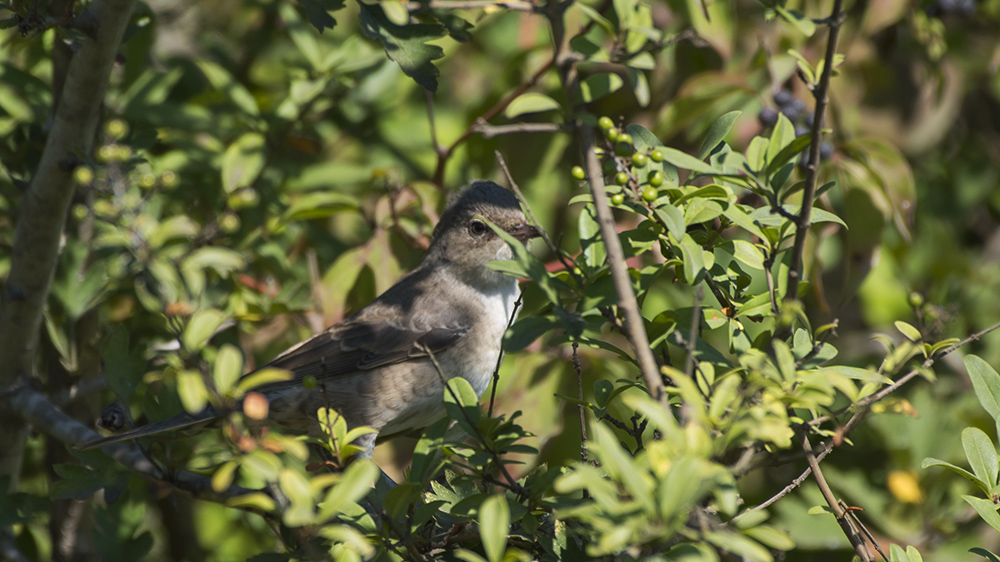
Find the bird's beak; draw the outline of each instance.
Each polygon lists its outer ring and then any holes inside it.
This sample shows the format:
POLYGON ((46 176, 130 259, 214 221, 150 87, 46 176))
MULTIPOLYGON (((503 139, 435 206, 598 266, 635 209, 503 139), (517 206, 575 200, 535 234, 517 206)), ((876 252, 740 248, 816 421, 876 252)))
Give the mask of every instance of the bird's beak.
POLYGON ((540 237, 541 235, 540 231, 536 228, 526 223, 523 223, 506 230, 509 234, 523 243, 526 243, 529 239, 540 237))

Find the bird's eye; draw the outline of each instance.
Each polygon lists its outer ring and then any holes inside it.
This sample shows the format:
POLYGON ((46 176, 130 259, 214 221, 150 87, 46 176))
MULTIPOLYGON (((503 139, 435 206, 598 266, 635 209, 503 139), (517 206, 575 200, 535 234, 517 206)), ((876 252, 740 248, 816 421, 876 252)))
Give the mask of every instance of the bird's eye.
POLYGON ((487 233, 488 229, 484 222, 477 220, 473 220, 469 225, 469 231, 471 235, 477 236, 481 236, 487 233))

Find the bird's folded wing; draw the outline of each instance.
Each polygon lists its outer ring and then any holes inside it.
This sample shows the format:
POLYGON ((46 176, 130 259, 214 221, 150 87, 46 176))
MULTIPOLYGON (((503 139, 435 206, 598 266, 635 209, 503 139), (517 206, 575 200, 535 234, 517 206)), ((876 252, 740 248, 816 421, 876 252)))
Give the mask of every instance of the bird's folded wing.
POLYGON ((264 385, 255 390, 263 392, 300 384, 303 377, 310 376, 323 379, 351 374, 422 357, 443 351, 461 339, 469 330, 467 323, 455 322, 446 325, 405 327, 389 321, 355 321, 335 326, 290 349, 270 362, 267 366, 291 371, 294 375, 291 380, 264 385))

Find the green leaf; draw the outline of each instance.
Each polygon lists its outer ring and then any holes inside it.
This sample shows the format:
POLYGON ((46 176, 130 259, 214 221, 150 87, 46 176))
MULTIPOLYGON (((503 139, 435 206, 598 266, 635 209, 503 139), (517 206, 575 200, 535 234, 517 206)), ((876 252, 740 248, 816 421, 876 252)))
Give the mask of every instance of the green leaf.
POLYGON ((1000 562, 1000 557, 993 553, 983 548, 976 547, 970 549, 969 552, 980 555, 985 558, 991 562, 1000 562))
POLYGON ((192 370, 184 370, 177 373, 177 390, 182 404, 188 413, 196 414, 204 410, 208 402, 208 390, 200 373, 192 370))
POLYGON ((578 221, 579 234, 582 251, 584 258, 584 262, 589 268, 594 269, 601 267, 604 263, 606 259, 606 251, 602 240, 600 236, 600 230, 595 207, 591 202, 581 210, 578 221))
POLYGON ((517 97, 508 105, 504 112, 504 116, 509 119, 525 114, 543 112, 553 110, 560 109, 560 105, 557 101, 546 95, 534 92, 528 92, 517 97))
POLYGON ((101 350, 101 357, 103 362, 105 379, 112 390, 124 404, 126 405, 144 373, 146 361, 142 352, 138 347, 130 350, 128 331, 121 325, 116 325, 112 329, 101 350))
POLYGON ((680 244, 684 265, 683 267, 685 278, 688 284, 693 286, 696 282, 699 276, 705 269, 705 264, 702 247, 688 234, 684 234, 680 244))
POLYGON ((216 389, 219 393, 224 395, 229 393, 233 388, 242 374, 243 364, 243 358, 239 349, 233 345, 226 343, 220 348, 213 367, 213 381, 216 389))
POLYGON ((479 515, 479 527, 485 553, 489 562, 499 562, 502 558, 506 547, 509 530, 510 518, 509 508, 506 499, 500 495, 494 495, 486 499, 482 504, 479 515))
POLYGON ((996 486, 1000 467, 1000 462, 994 445, 984 431, 974 427, 970 427, 963 430, 961 439, 964 451, 972 469, 977 478, 985 484, 987 490, 991 490, 996 486))
POLYGON ((795 156, 807 148, 811 143, 811 135, 808 133, 795 138, 774 155, 773 158, 769 158, 766 170, 766 175, 771 176, 781 169, 790 160, 795 156))
POLYGON ((602 98, 618 90, 623 86, 624 82, 622 78, 616 74, 612 73, 593 74, 580 82, 580 93, 584 103, 589 103, 602 98))
POLYGON ((302 6, 307 20, 321 33, 328 28, 332 29, 336 25, 336 21, 328 12, 337 11, 343 8, 345 4, 344 0, 298 0, 302 6))
POLYGON ((367 37, 380 40, 389 58, 398 64, 405 74, 427 90, 433 92, 437 92, 439 71, 432 61, 444 57, 444 50, 440 47, 426 42, 447 35, 447 29, 441 24, 422 23, 399 26, 389 21, 379 5, 359 2, 361 29, 367 37))
POLYGON ((812 20, 800 12, 793 10, 788 10, 775 3, 774 7, 775 11, 784 19, 795 26, 802 33, 807 37, 811 37, 815 33, 816 25, 812 20))
POLYGON ((946 468, 964 477, 977 485, 986 493, 990 493, 990 490, 986 487, 984 482, 968 471, 953 464, 937 459, 928 457, 922 461, 921 466, 923 469, 936 466, 946 468))
POLYGON ((720 116, 711 126, 698 152, 698 160, 704 160, 712 151, 725 137, 730 131, 742 112, 740 111, 733 111, 720 116))
POLYGON ((913 326, 903 321, 895 321, 894 325, 905 337, 914 342, 919 342, 922 338, 920 332, 913 326))
POLYGON ((784 114, 779 113, 778 120, 773 129, 768 145, 765 158, 767 163, 767 175, 769 175, 782 166, 785 162, 779 162, 777 158, 787 146, 795 140, 794 126, 784 114))
POLYGON ((560 303, 556 283, 560 281, 552 277, 546 269, 545 265, 536 257, 528 251, 527 247, 504 230, 490 222, 486 221, 492 230, 511 247, 515 260, 497 260, 488 262, 487 267, 506 274, 510 275, 527 277, 536 283, 552 303, 560 303))
POLYGON ((639 152, 647 152, 655 148, 663 146, 663 143, 650 131, 641 125, 635 124, 630 124, 626 126, 626 131, 632 138, 635 149, 639 152))
POLYGON ((755 245, 749 242, 742 240, 732 240, 733 250, 733 256, 742 263, 753 269, 760 270, 764 270, 764 256, 760 249, 755 245))
POLYGON ((670 234, 674 240, 680 240, 685 236, 686 226, 683 213, 679 208, 672 204, 665 202, 658 205, 653 210, 657 216, 666 226, 670 234))
POLYGON ((892 544, 890 547, 890 562, 912 562, 909 557, 904 550, 900 546, 896 544, 892 544))
POLYGON ((265 137, 259 133, 251 132, 243 135, 228 147, 223 157, 221 174, 223 189, 230 194, 239 188, 251 186, 264 168, 267 152, 265 137))
POLYGON ((724 171, 702 161, 679 150, 669 147, 663 147, 659 149, 664 155, 664 160, 680 168, 703 174, 714 174, 723 175, 724 171))
POLYGON ((290 221, 308 220, 320 218, 326 218, 334 214, 345 211, 355 211, 361 208, 357 197, 331 191, 317 191, 297 198, 285 213, 285 220, 290 221))
POLYGON ((996 422, 1000 425, 1000 375, 987 363, 976 355, 968 355, 962 359, 971 380, 976 396, 983 407, 996 422))
POLYGON ((960 496, 974 508, 981 518, 1000 533, 1000 514, 997 513, 997 506, 992 502, 981 498, 965 495, 960 496))
POLYGON ((225 314, 218 310, 214 309, 203 309, 194 313, 185 328, 181 338, 182 342, 186 350, 195 351, 200 351, 226 320, 225 314))
POLYGON ((263 368, 247 375, 241 379, 237 385, 235 393, 236 396, 242 396, 247 392, 265 384, 280 382, 291 380, 293 376, 291 372, 285 369, 267 368, 263 368))
POLYGON ((243 85, 236 81, 228 71, 219 65, 207 59, 195 59, 195 63, 206 77, 213 88, 223 93, 225 97, 241 110, 250 115, 259 116, 259 110, 256 101, 252 95, 243 85))
POLYGON ((710 543, 724 550, 744 558, 745 560, 757 562, 773 562, 773 557, 769 551, 758 543, 744 536, 736 534, 714 531, 705 534, 704 537, 710 543))

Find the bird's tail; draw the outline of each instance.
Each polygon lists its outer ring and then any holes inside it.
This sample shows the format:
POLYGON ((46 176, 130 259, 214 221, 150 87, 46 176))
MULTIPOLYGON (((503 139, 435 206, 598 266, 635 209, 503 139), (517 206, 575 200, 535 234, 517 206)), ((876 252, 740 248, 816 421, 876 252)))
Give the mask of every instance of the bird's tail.
POLYGON ((184 429, 218 418, 219 414, 210 408, 198 414, 182 414, 151 423, 107 437, 76 444, 74 448, 80 450, 86 450, 100 447, 111 444, 169 431, 184 429))

